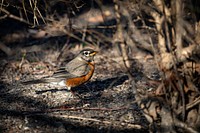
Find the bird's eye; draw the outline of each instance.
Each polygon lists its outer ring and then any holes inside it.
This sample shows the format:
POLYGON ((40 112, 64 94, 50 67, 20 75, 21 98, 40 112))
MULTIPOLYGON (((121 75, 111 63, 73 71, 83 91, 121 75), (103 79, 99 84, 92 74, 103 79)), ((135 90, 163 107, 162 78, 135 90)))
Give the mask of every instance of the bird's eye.
POLYGON ((84 55, 87 56, 89 56, 89 51, 84 51, 84 55))

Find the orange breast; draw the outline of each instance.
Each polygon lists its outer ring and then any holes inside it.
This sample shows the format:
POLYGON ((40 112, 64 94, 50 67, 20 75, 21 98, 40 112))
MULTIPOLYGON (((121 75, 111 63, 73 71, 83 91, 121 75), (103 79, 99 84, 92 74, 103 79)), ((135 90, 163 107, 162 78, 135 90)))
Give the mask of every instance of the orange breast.
POLYGON ((84 76, 69 79, 66 80, 66 85, 69 87, 73 87, 78 86, 86 82, 92 77, 94 71, 95 65, 94 67, 94 63, 88 63, 88 64, 90 68, 90 70, 88 74, 86 75, 82 75, 84 76))

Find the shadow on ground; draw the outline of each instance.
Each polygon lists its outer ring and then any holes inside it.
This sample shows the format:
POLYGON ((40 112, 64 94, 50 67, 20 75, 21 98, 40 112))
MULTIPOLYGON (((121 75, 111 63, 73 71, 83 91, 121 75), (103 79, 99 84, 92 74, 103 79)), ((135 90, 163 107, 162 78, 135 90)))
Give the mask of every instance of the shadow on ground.
MULTIPOLYGON (((93 124, 91 126, 87 124, 85 125, 82 123, 74 121, 74 122, 69 119, 64 119, 58 118, 51 116, 43 110, 50 108, 47 103, 40 101, 36 99, 23 96, 19 94, 10 94, 9 91, 3 83, 1 83, 1 87, 0 92, 1 92, 0 97, 0 119, 4 121, 0 124, 0 132, 9 131, 5 125, 7 124, 6 121, 8 119, 15 121, 20 119, 23 123, 26 119, 28 119, 28 123, 24 123, 26 127, 28 127, 34 131, 35 129, 33 128, 37 127, 41 128, 40 131, 43 129, 48 129, 45 127, 49 127, 53 129, 57 128, 61 128, 66 132, 80 132, 78 133, 95 132, 99 133, 108 132, 116 132, 114 133, 121 132, 143 132, 142 130, 132 129, 131 130, 127 129, 115 129, 112 127, 108 127, 102 126, 102 128, 98 128, 100 127, 93 124), (13 103, 17 103, 13 105, 17 106, 15 107, 11 107, 13 103)), ((128 79, 128 76, 125 75, 125 76, 110 78, 103 80, 99 81, 95 81, 88 83, 84 86, 80 87, 82 88, 77 87, 73 90, 80 94, 91 91, 100 93, 102 91, 121 84, 128 79), (89 88, 91 89, 86 89, 89 88)), ((42 91, 36 92, 39 94, 47 92, 45 91, 50 91, 53 93, 57 91, 66 91, 66 89, 61 90, 53 89, 51 90, 42 91)))

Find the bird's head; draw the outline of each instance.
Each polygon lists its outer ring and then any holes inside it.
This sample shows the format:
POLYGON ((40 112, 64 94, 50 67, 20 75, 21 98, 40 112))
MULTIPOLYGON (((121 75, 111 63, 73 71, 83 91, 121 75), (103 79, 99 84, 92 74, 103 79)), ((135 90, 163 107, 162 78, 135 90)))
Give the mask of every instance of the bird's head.
POLYGON ((92 62, 94 59, 94 55, 95 57, 96 53, 98 53, 98 52, 92 49, 85 49, 81 50, 78 56, 79 58, 80 56, 80 60, 81 59, 88 62, 92 62))

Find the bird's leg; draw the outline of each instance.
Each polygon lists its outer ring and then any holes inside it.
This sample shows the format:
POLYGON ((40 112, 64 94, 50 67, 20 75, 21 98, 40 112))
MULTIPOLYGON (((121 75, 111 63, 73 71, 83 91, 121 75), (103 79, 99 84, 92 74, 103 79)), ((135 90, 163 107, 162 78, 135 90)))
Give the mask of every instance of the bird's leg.
POLYGON ((66 87, 66 89, 70 92, 68 96, 68 98, 72 98, 75 97, 75 94, 72 92, 71 87, 66 87))
POLYGON ((71 96, 70 94, 70 97, 76 97, 77 96, 81 99, 83 98, 79 97, 81 96, 77 94, 70 88, 72 87, 67 87, 67 88, 70 92, 71 96))
POLYGON ((76 95, 74 91, 70 90, 70 92, 74 98, 76 95))
POLYGON ((77 96, 78 98, 82 99, 82 98, 79 94, 74 92, 75 91, 70 90, 71 94, 75 97, 77 96))

